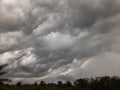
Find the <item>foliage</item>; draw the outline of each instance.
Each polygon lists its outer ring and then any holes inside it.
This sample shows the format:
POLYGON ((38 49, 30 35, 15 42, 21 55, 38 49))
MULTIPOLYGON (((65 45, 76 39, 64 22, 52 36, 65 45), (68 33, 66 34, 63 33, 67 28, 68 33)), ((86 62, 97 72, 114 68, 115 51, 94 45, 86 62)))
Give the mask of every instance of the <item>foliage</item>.
POLYGON ((0 68, 0 75, 6 74, 4 73, 6 72, 2 71, 5 66, 6 68, 7 64, 3 64, 5 65, 1 65, 0 68))
MULTIPOLYGON (((115 76, 114 77, 104 76, 104 77, 88 78, 82 78, 78 79, 73 82, 67 81, 64 83, 61 81, 56 82, 58 83, 45 83, 44 81, 36 82, 35 83, 30 85, 28 84, 22 84, 22 82, 17 82, 16 85, 3 84, 5 85, 3 86, 2 87, 1 85, 0 90, 120 90, 120 78, 115 76)), ((0 79, 1 82, 5 80, 1 79, 0 79)))
MULTIPOLYGON (((0 76, 5 74, 6 72, 3 71, 3 68, 7 66, 9 64, 3 64, 5 65, 1 65, 0 68, 0 76)), ((7 82, 11 80, 0 78, 0 86, 4 85, 3 81, 4 82, 7 82)))

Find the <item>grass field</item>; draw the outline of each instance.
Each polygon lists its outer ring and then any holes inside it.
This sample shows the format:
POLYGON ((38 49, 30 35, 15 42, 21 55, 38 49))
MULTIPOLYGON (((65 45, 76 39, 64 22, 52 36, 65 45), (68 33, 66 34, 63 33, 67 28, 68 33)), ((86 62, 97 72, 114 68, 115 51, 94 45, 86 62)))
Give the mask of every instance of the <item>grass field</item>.
POLYGON ((21 87, 9 86, 5 86, 3 87, 4 86, 0 87, 0 90, 91 90, 89 89, 81 89, 76 87, 70 86, 72 87, 65 87, 51 86, 25 86, 21 87))
POLYGON ((0 86, 0 90, 120 90, 120 89, 92 89, 86 88, 82 88, 71 86, 66 87, 52 86, 23 86, 19 87, 13 86, 2 86, 1 88, 0 86))

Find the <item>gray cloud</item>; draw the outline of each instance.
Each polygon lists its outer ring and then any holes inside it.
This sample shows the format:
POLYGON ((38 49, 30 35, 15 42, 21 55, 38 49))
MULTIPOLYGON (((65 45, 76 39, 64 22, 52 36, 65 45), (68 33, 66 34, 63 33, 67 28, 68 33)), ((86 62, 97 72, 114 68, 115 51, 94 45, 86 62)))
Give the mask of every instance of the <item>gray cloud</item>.
POLYGON ((22 0, 18 2, 17 0, 1 0, 0 3, 0 64, 9 63, 9 66, 5 69, 9 72, 4 76, 8 77, 13 78, 13 80, 27 80, 27 78, 31 78, 33 80, 39 80, 43 79, 47 81, 68 80, 73 80, 80 77, 86 77, 108 75, 120 75, 119 70, 119 56, 120 50, 119 46, 120 32, 119 30, 120 26, 120 0, 61 0, 22 0))

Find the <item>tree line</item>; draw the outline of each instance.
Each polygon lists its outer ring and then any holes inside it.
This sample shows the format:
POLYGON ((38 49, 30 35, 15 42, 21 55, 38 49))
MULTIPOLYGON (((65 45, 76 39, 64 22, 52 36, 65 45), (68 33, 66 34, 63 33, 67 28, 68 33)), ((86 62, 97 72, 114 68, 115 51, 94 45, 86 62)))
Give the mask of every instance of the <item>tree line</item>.
MULTIPOLYGON (((44 81, 36 82, 35 83, 30 85, 31 84, 22 84, 22 82, 17 82, 16 85, 13 85, 17 87, 30 86, 41 86, 48 87, 46 86, 61 87, 69 87, 84 88, 88 88, 97 90, 97 89, 101 90, 112 89, 120 89, 120 78, 116 76, 111 77, 107 76, 105 76, 103 77, 89 78, 81 78, 74 81, 73 82, 67 81, 63 83, 62 81, 58 81, 57 83, 45 83, 44 81)), ((4 82, 7 82, 11 80, 5 79, 0 79, 0 86, 4 86, 9 84, 5 84, 4 82)), ((7 66, 8 65, 1 65, 0 68, 0 76, 5 74, 5 72, 1 70, 3 69, 3 68, 7 66)))
MULTIPOLYGON (((78 79, 73 82, 67 81, 64 83, 61 81, 56 82, 58 83, 45 83, 44 81, 40 81, 40 83, 35 82, 34 84, 31 85, 38 86, 57 86, 61 87, 72 86, 82 88, 86 88, 99 89, 103 90, 103 89, 107 90, 105 89, 120 89, 120 78, 116 76, 111 77, 107 76, 102 77, 90 78, 82 78, 78 79)), ((19 87, 21 86, 25 86, 20 82, 19 82, 15 85, 19 87)))

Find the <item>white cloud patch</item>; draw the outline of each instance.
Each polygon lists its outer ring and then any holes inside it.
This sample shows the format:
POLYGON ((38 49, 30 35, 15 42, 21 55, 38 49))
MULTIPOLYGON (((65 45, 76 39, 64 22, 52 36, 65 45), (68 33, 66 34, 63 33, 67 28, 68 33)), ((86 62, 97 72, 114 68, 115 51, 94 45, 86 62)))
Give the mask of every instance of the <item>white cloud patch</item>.
POLYGON ((66 47, 72 46, 75 40, 75 37, 71 36, 68 34, 69 35, 65 34, 59 33, 56 32, 56 33, 53 32, 48 35, 44 37, 45 44, 46 42, 49 48, 54 50, 68 48, 66 47))

